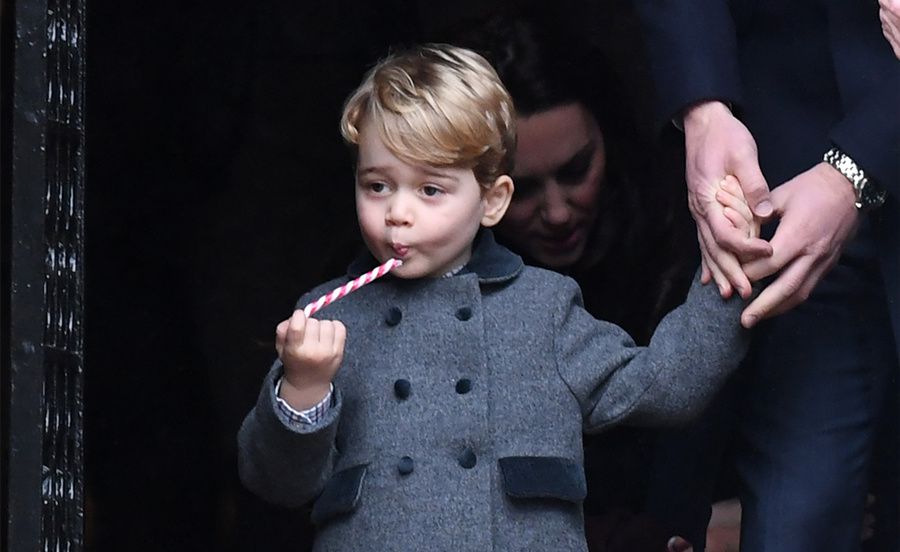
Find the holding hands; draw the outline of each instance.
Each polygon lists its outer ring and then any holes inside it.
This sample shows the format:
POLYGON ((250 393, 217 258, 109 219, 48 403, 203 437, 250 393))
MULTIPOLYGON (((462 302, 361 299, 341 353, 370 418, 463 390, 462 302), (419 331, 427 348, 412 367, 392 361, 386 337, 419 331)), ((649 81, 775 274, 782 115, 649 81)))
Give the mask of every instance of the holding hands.
POLYGON ((304 410, 314 407, 328 394, 333 380, 341 364, 346 340, 346 327, 340 321, 320 320, 306 317, 302 309, 297 309, 290 318, 279 323, 276 329, 276 350, 285 369, 280 394, 295 410, 304 410))
POLYGON ((719 184, 719 188, 715 194, 715 198, 718 203, 718 209, 714 208, 713 210, 719 210, 737 232, 745 239, 751 240, 759 237, 760 231, 760 222, 753 214, 747 202, 738 180, 733 175, 727 175, 719 184))
POLYGON ((771 255, 772 247, 764 240, 743 234, 726 219, 718 205, 716 197, 720 181, 727 175, 735 176, 752 210, 758 217, 768 217, 772 212, 768 187, 758 165, 756 143, 748 130, 722 102, 705 102, 688 109, 684 118, 686 165, 689 207, 697 225, 702 259, 702 282, 707 283, 712 279, 716 282, 723 297, 730 297, 733 286, 745 298, 752 292, 751 284, 741 268, 741 261, 771 255))
POLYGON ((845 177, 830 165, 822 162, 779 186, 771 193, 776 215, 780 220, 771 242, 774 255, 748 262, 742 266, 749 280, 756 281, 774 274, 778 275, 742 313, 742 325, 751 327, 759 320, 785 312, 802 302, 809 296, 815 286, 837 261, 845 244, 852 235, 858 223, 855 192, 845 177))
POLYGON ((770 193, 759 167, 755 141, 746 127, 720 102, 705 102, 687 110, 684 120, 689 206, 697 224, 703 263, 702 273, 704 284, 713 278, 724 297, 729 297, 734 287, 744 298, 750 295, 750 284, 777 273, 777 277, 744 310, 741 321, 749 329, 760 320, 785 312, 805 300, 819 281, 837 261, 845 243, 852 235, 858 222, 854 189, 842 174, 826 163, 820 163, 783 184, 770 193), (747 215, 754 217, 751 228, 776 217, 781 220, 770 242, 760 239, 757 232, 746 232, 747 215), (752 212, 740 208, 745 197, 752 212), (741 193, 735 193, 735 181, 741 193), (724 208, 713 208, 718 203, 724 208))

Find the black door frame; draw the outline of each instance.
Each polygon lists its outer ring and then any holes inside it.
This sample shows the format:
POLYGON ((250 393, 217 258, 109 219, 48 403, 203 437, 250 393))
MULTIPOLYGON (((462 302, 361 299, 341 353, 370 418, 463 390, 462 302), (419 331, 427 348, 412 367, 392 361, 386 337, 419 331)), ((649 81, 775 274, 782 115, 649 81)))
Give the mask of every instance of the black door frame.
POLYGON ((0 0, 0 44, 2 48, 2 76, 0 168, 1 183, 0 214, 3 295, 0 311, 0 447, 0 549, 12 552, 46 550, 82 551, 84 538, 82 417, 84 288, 84 168, 85 0, 22 0, 13 2, 0 0))

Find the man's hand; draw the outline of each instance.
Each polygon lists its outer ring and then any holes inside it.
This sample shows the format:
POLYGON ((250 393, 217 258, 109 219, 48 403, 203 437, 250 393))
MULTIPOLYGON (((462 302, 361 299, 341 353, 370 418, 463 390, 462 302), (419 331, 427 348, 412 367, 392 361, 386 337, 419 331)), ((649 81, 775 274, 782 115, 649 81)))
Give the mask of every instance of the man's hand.
POLYGON ((705 284, 712 276, 724 297, 730 296, 733 285, 744 298, 750 295, 751 287, 738 259, 756 259, 770 256, 773 248, 765 240, 748 236, 734 227, 718 208, 710 208, 717 201, 715 196, 721 180, 727 175, 733 175, 738 179, 744 196, 756 217, 765 218, 771 215, 772 209, 768 187, 759 167, 755 141, 748 130, 722 102, 712 101, 699 104, 687 110, 684 117, 686 164, 686 177, 688 188, 689 207, 697 225, 703 264, 702 276, 705 284))
POLYGON ((879 0, 879 16, 881 23, 883 34, 890 44, 896 57, 900 60, 900 0, 879 0))
POLYGON ((341 364, 346 338, 346 327, 339 321, 307 319, 301 308, 293 312, 292 317, 279 323, 276 329, 276 349, 284 367, 284 377, 281 388, 282 397, 295 409, 300 410, 311 408, 320 402, 328 393, 331 383, 341 364))
POLYGON ((837 170, 823 162, 776 188, 770 195, 780 221, 771 242, 774 251, 771 257, 757 259, 744 264, 743 269, 749 279, 756 281, 782 271, 742 313, 741 322, 748 329, 760 320, 785 312, 805 300, 827 271, 837 262, 844 245, 854 232, 858 223, 858 214, 855 205, 856 197, 851 183, 837 170))

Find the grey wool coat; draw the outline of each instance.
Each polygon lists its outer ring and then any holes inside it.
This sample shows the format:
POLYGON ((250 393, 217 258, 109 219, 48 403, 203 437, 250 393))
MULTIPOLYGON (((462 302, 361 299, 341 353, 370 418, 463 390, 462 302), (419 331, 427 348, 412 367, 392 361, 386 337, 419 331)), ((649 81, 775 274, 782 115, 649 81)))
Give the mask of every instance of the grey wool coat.
MULTIPOLYGON (((403 280, 385 276, 329 306, 315 316, 342 320, 349 329, 344 359, 334 383, 334 404, 320 423, 293 430, 276 412, 274 385, 283 370, 277 361, 265 381, 257 403, 246 418, 238 435, 240 475, 245 486, 268 501, 296 507, 313 500, 312 518, 318 527, 314 551, 586 551, 581 504, 586 492, 582 460, 582 431, 596 432, 618 423, 663 424, 683 421, 696 414, 744 356, 747 334, 739 327, 740 300, 722 301, 714 287, 694 284, 685 303, 663 319, 648 347, 638 347, 619 327, 595 319, 582 308, 579 288, 571 279, 549 271, 525 266, 520 258, 494 242, 491 232, 482 230, 467 268, 457 275, 442 279, 403 280)), ((299 307, 376 265, 372 259, 355 261, 346 277, 322 285, 299 300, 299 307)))

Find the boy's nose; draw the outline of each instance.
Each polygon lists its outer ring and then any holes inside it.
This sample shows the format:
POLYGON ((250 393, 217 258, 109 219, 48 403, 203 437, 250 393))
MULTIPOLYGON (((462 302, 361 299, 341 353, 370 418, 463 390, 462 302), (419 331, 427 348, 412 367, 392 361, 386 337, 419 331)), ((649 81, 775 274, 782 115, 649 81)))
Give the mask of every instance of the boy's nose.
POLYGON ((413 218, 412 207, 407 199, 402 197, 394 197, 390 202, 385 213, 385 221, 388 226, 407 226, 412 224, 413 218))

